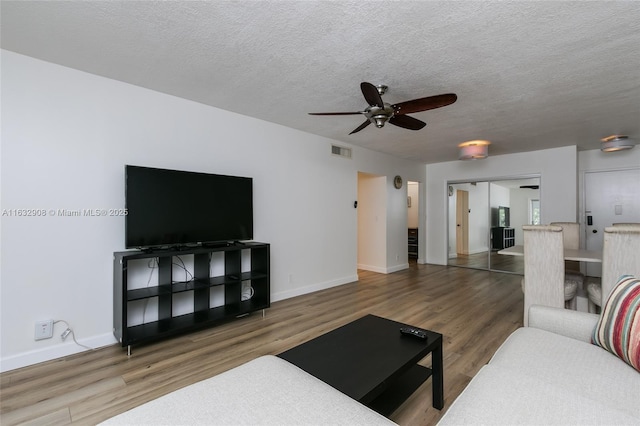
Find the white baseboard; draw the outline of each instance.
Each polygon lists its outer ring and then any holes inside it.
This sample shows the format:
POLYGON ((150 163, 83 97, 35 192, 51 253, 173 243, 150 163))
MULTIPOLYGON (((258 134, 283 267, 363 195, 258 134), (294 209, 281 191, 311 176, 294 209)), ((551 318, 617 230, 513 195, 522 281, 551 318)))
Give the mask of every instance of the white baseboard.
POLYGON ((410 268, 408 263, 403 264, 397 265, 390 267, 381 267, 361 264, 357 264, 357 268, 360 269, 380 273, 387 274, 410 268))
POLYGON ((402 270, 408 269, 409 268, 409 264, 408 263, 404 263, 404 264, 397 265, 387 268, 387 273, 391 273, 396 272, 402 270))
MULTIPOLYGON (((77 345, 69 338, 67 341, 40 349, 33 350, 5 357, 0 360, 0 372, 8 371, 71 355, 89 350, 85 348, 77 345)), ((357 274, 338 279, 306 286, 287 291, 280 292, 272 294, 271 301, 273 302, 349 283, 358 281, 357 274)), ((84 339, 78 339, 79 343, 95 349, 102 347, 119 344, 112 333, 105 334, 84 339)))
POLYGON ((476 254, 489 252, 491 250, 485 247, 483 248, 478 248, 474 250, 470 250, 469 253, 471 255, 476 254))
POLYGON ((357 268, 361 270, 363 270, 375 272, 380 273, 387 273, 386 268, 375 266, 363 264, 357 264, 357 268))
MULTIPOLYGON (((71 355, 89 350, 77 345, 71 340, 59 344, 6 357, 0 360, 0 372, 8 371, 71 355)), ((276 293, 272 293, 270 301, 274 302, 354 282, 358 281, 358 276, 356 274, 337 279, 314 284, 276 293)), ((77 342, 95 349, 102 347, 113 345, 118 343, 112 333, 104 334, 80 340, 77 342)), ((403 264, 388 268, 374 271, 374 272, 389 273, 409 268, 409 264, 403 264)), ((358 265, 359 269, 372 270, 362 265, 358 265)))
MULTIPOLYGON (((71 355, 89 350, 74 343, 72 339, 66 339, 68 340, 59 344, 40 349, 33 350, 10 356, 3 358, 0 362, 0 371, 3 372, 12 370, 71 355)), ((96 349, 102 347, 108 346, 118 343, 112 333, 105 334, 96 336, 80 340, 78 342, 89 347, 96 349)))
MULTIPOLYGON (((487 253, 485 252, 491 251, 487 248, 478 248, 480 249, 470 250, 468 254, 471 255, 482 253, 487 253)), ((457 258, 457 253, 449 253, 448 256, 449 259, 456 258, 457 258)))
POLYGON ((274 302, 310 293, 353 282, 358 281, 357 273, 356 275, 347 276, 342 278, 300 287, 290 290, 274 293, 271 296, 271 302, 274 302))

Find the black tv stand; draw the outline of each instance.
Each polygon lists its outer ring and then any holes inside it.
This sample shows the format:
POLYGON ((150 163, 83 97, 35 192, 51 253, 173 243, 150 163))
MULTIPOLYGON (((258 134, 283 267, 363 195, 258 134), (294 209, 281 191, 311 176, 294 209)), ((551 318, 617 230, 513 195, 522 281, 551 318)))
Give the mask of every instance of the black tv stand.
MULTIPOLYGON (((114 302, 113 311, 114 335, 121 345, 130 348, 134 345, 208 327, 262 310, 270 307, 270 244, 256 242, 247 242, 240 245, 182 247, 114 252, 114 302), (186 264, 194 277, 186 281, 178 281, 173 277, 175 264, 186 264), (149 271, 149 263, 157 265, 157 271, 149 271), (250 298, 246 296, 247 285, 253 290, 250 298), (173 258, 179 256, 184 262, 179 262, 173 258), (157 262, 149 262, 155 258, 157 262)), ((184 271, 180 270, 177 274, 184 277, 184 271)))
POLYGON ((203 243, 199 245, 199 247, 206 248, 213 248, 211 249, 220 248, 229 247, 233 246, 233 243, 229 242, 213 242, 209 243, 203 243))
POLYGON ((491 238, 493 250, 500 250, 511 247, 515 245, 515 232, 514 228, 506 227, 492 227, 491 230, 492 238, 491 238))
POLYGON ((187 251, 200 246, 198 245, 177 245, 173 246, 164 246, 146 247, 142 247, 138 249, 141 252, 148 254, 152 254, 156 253, 159 254, 171 251, 187 251))

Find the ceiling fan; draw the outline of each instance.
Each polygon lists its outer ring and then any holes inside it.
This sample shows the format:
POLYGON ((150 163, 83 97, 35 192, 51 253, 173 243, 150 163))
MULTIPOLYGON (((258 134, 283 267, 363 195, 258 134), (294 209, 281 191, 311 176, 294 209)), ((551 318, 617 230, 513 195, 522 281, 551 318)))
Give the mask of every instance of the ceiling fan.
POLYGON ((381 96, 387 91, 388 87, 384 85, 375 86, 367 82, 362 82, 360 86, 365 99, 370 105, 362 111, 350 112, 342 112, 308 113, 311 115, 353 115, 362 114, 366 116, 367 120, 348 134, 359 132, 373 122, 378 128, 382 128, 386 122, 404 128, 412 130, 419 130, 426 126, 426 123, 422 121, 405 114, 420 112, 449 105, 453 103, 457 100, 457 95, 452 93, 433 96, 407 101, 396 104, 384 103, 381 96))

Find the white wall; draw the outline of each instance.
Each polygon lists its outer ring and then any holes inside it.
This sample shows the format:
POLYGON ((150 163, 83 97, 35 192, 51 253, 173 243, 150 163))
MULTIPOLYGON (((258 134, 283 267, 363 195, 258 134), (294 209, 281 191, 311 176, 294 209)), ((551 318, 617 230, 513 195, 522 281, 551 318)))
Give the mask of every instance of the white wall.
POLYGON ((470 211, 468 217, 468 246, 469 254, 475 254, 488 251, 489 222, 488 201, 488 182, 477 182, 475 185, 470 183, 454 183, 450 184, 454 189, 453 195, 448 198, 449 217, 448 226, 449 230, 448 251, 448 257, 452 258, 457 257, 456 222, 457 190, 462 190, 468 192, 468 205, 470 211))
MULTIPOLYGON (((515 231, 515 245, 524 245, 524 238, 522 225, 529 224, 530 205, 532 199, 539 199, 539 189, 534 189, 512 188, 510 191, 510 216, 511 226, 515 231)), ((551 217, 548 223, 554 221, 551 217)))
POLYGON ((358 268, 378 272, 386 272, 386 256, 387 234, 386 230, 387 198, 386 177, 362 173, 358 173, 358 251, 357 256, 358 268))
POLYGON ((490 208, 497 208, 501 206, 507 207, 511 207, 511 202, 510 193, 509 189, 494 183, 490 183, 490 208))
POLYGON ((606 153, 599 150, 594 150, 582 151, 578 153, 578 164, 579 212, 578 216, 581 227, 581 247, 585 247, 585 225, 586 221, 585 206, 585 174, 591 172, 613 171, 617 170, 640 169, 640 146, 637 146, 630 150, 606 153))
POLYGON ((586 222, 584 207, 585 200, 584 195, 584 185, 585 173, 591 172, 636 169, 640 168, 640 146, 637 146, 630 150, 606 153, 599 150, 594 150, 582 151, 578 153, 579 183, 579 220, 582 225, 586 222))
POLYGON ((411 205, 408 209, 407 224, 408 228, 419 228, 419 182, 407 182, 407 193, 408 197, 411 197, 411 205))
MULTIPOLYGON (((353 147, 353 160, 329 155, 332 140, 12 53, 2 50, 2 140, 1 177, 2 209, 53 209, 120 208, 124 206, 124 164, 129 164, 254 177, 255 240, 271 243, 271 272, 272 300, 278 300, 356 280, 357 276, 357 213, 353 206, 357 193, 357 172, 362 171, 386 176, 388 192, 387 223, 402 225, 387 227, 387 253, 406 252, 406 193, 391 188, 393 176, 399 174, 406 180, 424 181, 424 165, 353 147)), ((77 352, 82 349, 68 341, 61 343, 57 327, 53 338, 36 342, 33 338, 35 321, 46 319, 68 320, 80 342, 95 347, 114 343, 112 328, 112 252, 124 249, 124 220, 120 217, 4 217, 1 223, 1 354, 3 371, 77 352)), ((392 269, 401 267, 403 262, 395 259, 386 266, 392 269)))
POLYGON ((447 261, 447 234, 446 230, 448 197, 446 181, 478 181, 511 177, 523 177, 540 174, 541 182, 541 205, 543 222, 549 217, 559 221, 576 221, 577 213, 577 153, 575 145, 566 147, 491 157, 478 161, 456 161, 426 165, 426 197, 428 201, 426 208, 427 248, 426 259, 427 263, 445 265, 447 261))
POLYGON ((578 153, 578 163, 580 173, 591 171, 603 171, 620 170, 640 167, 640 145, 630 150, 606 153, 599 150, 594 150, 582 151, 578 153))
POLYGON ((388 200, 387 209, 388 250, 386 254, 387 264, 386 272, 389 273, 408 268, 408 245, 407 232, 408 226, 407 222, 408 218, 407 209, 407 179, 403 179, 403 183, 402 187, 398 189, 393 186, 393 177, 387 181, 388 200))
POLYGON ((489 251, 490 210, 487 208, 489 195, 489 186, 488 182, 478 182, 474 185, 470 185, 469 198, 469 254, 475 254, 489 251))

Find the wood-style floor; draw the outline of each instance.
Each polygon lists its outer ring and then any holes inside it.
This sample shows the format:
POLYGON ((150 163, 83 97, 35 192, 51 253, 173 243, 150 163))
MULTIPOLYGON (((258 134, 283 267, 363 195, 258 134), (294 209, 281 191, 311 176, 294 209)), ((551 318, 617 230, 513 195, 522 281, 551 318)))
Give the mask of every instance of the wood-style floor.
POLYGON ((448 260, 448 265, 482 269, 490 269, 494 271, 500 271, 516 273, 524 276, 524 256, 501 255, 496 251, 492 251, 490 252, 484 252, 467 255, 458 254, 457 256, 448 260))
MULTIPOLYGON (((4 373, 1 377, 0 423, 5 426, 20 424, 94 424, 159 396, 222 372, 261 355, 279 353, 369 313, 440 332, 444 335, 444 386, 445 408, 441 411, 432 408, 431 379, 427 380, 412 396, 391 415, 391 419, 401 425, 429 425, 435 423, 509 334, 522 324, 523 296, 518 275, 442 266, 413 264, 410 269, 386 275, 361 270, 357 282, 273 303, 263 318, 259 312, 214 328, 135 348, 130 358, 120 346, 108 347, 4 373)), ((429 355, 420 363, 430 367, 431 360, 429 355)))

